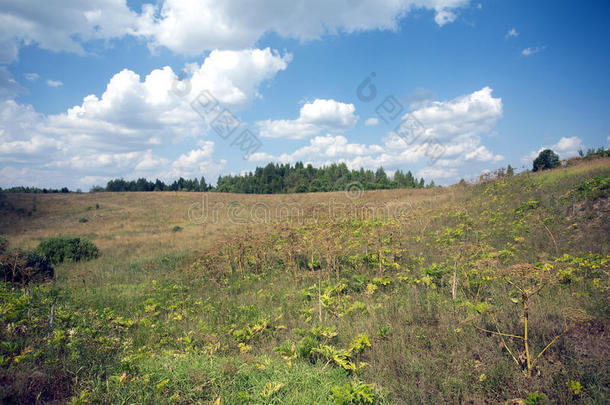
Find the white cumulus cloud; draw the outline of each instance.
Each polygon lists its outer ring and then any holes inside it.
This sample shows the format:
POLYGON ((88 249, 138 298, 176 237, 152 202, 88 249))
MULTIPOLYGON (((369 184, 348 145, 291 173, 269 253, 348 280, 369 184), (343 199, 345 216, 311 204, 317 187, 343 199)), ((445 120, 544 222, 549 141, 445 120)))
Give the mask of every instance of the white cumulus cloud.
POLYGON ((136 21, 137 13, 130 10, 124 0, 51 0, 47 1, 27 0, 0 0, 0 63, 12 63, 17 57, 19 47, 23 45, 35 44, 44 49, 55 51, 66 51, 81 54, 85 53, 82 44, 90 40, 101 39, 119 38, 133 31, 136 21))
POLYGON ((469 6, 471 0, 337 0, 333 1, 309 0, 280 1, 276 0, 260 0, 253 4, 237 0, 166 0, 144 3, 140 10, 131 9, 125 0, 50 0, 46 1, 28 0, 0 0, 0 64, 10 63, 17 59, 19 47, 34 44, 42 48, 53 51, 66 51, 81 54, 86 53, 86 43, 95 40, 111 40, 129 35, 147 40, 152 49, 161 46, 178 53, 196 55, 215 49, 241 49, 251 47, 266 33, 274 32, 283 37, 304 41, 317 39, 329 34, 348 33, 370 30, 396 30, 400 19, 413 10, 429 10, 434 12, 434 20, 441 26, 454 21, 460 8, 469 6))
POLYGON ((60 114, 45 115, 37 113, 32 106, 19 104, 13 100, 0 101, 0 163, 6 165, 0 178, 0 185, 24 184, 27 179, 37 179, 39 185, 48 185, 64 179, 66 185, 83 184, 79 179, 95 179, 122 176, 170 176, 202 173, 198 170, 207 169, 214 175, 219 174, 223 161, 215 162, 212 157, 214 141, 207 141, 196 148, 177 157, 175 161, 159 155, 167 146, 206 136, 209 128, 189 103, 204 89, 216 97, 223 107, 229 108, 236 113, 259 97, 259 85, 286 68, 291 55, 282 55, 269 49, 249 49, 240 51, 214 51, 199 65, 191 65, 190 92, 184 94, 175 91, 178 77, 169 66, 154 70, 144 77, 126 68, 112 77, 101 95, 88 95, 77 105, 60 114), (28 164, 24 177, 7 177, 22 172, 18 165, 28 164))
POLYGON ((490 131, 502 116, 503 107, 501 98, 493 98, 491 87, 486 87, 467 95, 461 96, 449 101, 440 101, 430 102, 427 106, 412 112, 413 116, 419 120, 427 130, 429 134, 444 140, 458 137, 473 136, 490 131))
POLYGON ((448 9, 442 8, 436 12, 435 18, 435 22, 440 26, 442 26, 446 24, 454 22, 457 17, 456 13, 453 11, 448 9))
POLYGON ((193 54, 217 47, 236 48, 251 46, 265 33, 272 31, 284 37, 295 38, 302 41, 317 39, 326 34, 341 32, 349 33, 359 31, 382 29, 396 30, 399 19, 414 9, 426 9, 434 11, 436 23, 441 26, 454 21, 457 17, 456 10, 469 4, 470 0, 363 0, 356 2, 348 0, 325 1, 319 0, 296 0, 289 2, 270 0, 258 1, 255 7, 244 7, 243 3, 237 0, 167 0, 156 5, 148 4, 144 6, 142 14, 138 17, 134 32, 149 39, 152 46, 163 46, 180 53, 193 54))
POLYGON ((309 144, 299 148, 293 152, 275 156, 267 153, 257 153, 250 156, 250 161, 270 161, 291 162, 302 161, 316 165, 322 165, 334 162, 344 162, 351 168, 363 167, 372 169, 382 166, 389 169, 420 163, 425 163, 432 155, 431 151, 441 143, 442 153, 434 163, 434 171, 430 168, 423 172, 426 176, 440 178, 455 177, 458 170, 462 165, 476 163, 496 164, 504 159, 503 155, 495 154, 482 144, 482 136, 490 133, 502 116, 503 108, 502 99, 493 97, 491 88, 485 87, 481 90, 446 101, 427 102, 427 106, 410 113, 423 124, 424 130, 421 137, 413 143, 400 134, 393 131, 389 132, 379 144, 362 144, 349 142, 343 135, 333 135, 317 136, 309 140, 309 144))
POLYGON ((358 118, 355 114, 355 106, 333 100, 317 99, 312 102, 304 104, 300 110, 299 117, 294 120, 268 120, 256 122, 260 129, 260 136, 266 138, 278 138, 301 139, 316 135, 325 130, 343 132, 352 128, 356 123, 358 118))
POLYGON ((315 158, 316 162, 327 161, 335 161, 346 157, 355 156, 365 156, 383 152, 383 148, 378 145, 369 145, 349 143, 346 137, 340 135, 336 136, 328 134, 324 136, 317 136, 310 140, 308 145, 298 149, 294 152, 290 154, 285 154, 275 157, 271 155, 263 153, 253 154, 249 160, 254 161, 262 161, 275 160, 283 162, 293 162, 307 160, 315 158))
POLYGON ((566 158, 576 156, 578 153, 578 151, 584 148, 582 141, 578 136, 574 136, 572 137, 562 137, 557 143, 552 146, 552 149, 556 150, 560 155, 561 157, 566 158))
POLYGON ((532 151, 520 159, 525 163, 533 161, 538 155, 542 151, 546 149, 550 149, 557 153, 561 159, 567 159, 578 155, 579 150, 584 149, 584 145, 581 139, 576 136, 571 137, 563 137, 559 139, 559 141, 551 145, 543 146, 536 151, 532 151))

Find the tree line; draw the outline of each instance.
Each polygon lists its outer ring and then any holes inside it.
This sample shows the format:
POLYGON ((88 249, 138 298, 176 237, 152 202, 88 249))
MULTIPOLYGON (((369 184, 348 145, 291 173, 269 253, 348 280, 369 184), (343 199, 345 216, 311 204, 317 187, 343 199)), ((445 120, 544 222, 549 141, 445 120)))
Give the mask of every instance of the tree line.
MULTIPOLYGON (((255 171, 239 175, 219 176, 215 187, 206 183, 204 176, 199 179, 188 179, 180 178, 169 184, 157 179, 153 182, 143 178, 129 181, 121 178, 110 180, 105 187, 96 185, 89 190, 93 192, 114 191, 185 191, 205 192, 209 191, 235 193, 266 194, 281 193, 296 193, 345 190, 350 183, 358 182, 362 190, 435 187, 434 180, 425 186, 424 178, 416 179, 409 170, 406 174, 398 169, 390 179, 382 167, 374 171, 362 169, 349 171, 345 163, 333 164, 316 169, 310 163, 306 166, 300 161, 293 166, 288 164, 276 164, 270 163, 264 167, 257 167, 255 171)), ((551 150, 543 150, 533 162, 533 171, 550 169, 560 165, 559 157, 551 150)), ((66 186, 59 189, 16 186, 4 189, 0 188, 0 192, 11 193, 72 193, 66 186)), ((567 160, 567 164, 574 160, 585 160, 610 157, 610 148, 601 147, 597 149, 579 150, 579 156, 567 160)), ((509 164, 506 174, 512 175, 514 170, 509 164)))
POLYGON ((205 178, 202 176, 200 180, 196 179, 188 179, 180 178, 172 183, 166 184, 157 178, 154 182, 143 178, 129 181, 121 178, 108 181, 106 187, 96 186, 90 189, 91 192, 99 192, 103 191, 114 192, 137 191, 209 191, 213 188, 205 182, 205 178))
POLYGON ((42 193, 46 194, 49 193, 70 193, 71 191, 66 187, 62 187, 61 189, 45 188, 32 187, 22 186, 17 186, 4 189, 0 188, 0 192, 11 193, 34 193, 38 194, 42 193))
MULTIPOLYGON (((270 163, 264 167, 257 167, 254 171, 238 175, 219 176, 215 187, 208 184, 203 176, 199 179, 185 179, 181 177, 169 185, 158 179, 153 182, 143 178, 135 180, 114 179, 109 181, 105 187, 97 186, 90 191, 191 191, 200 192, 205 191, 254 194, 299 193, 310 192, 337 191, 344 190, 352 183, 357 182, 363 190, 406 188, 421 188, 426 187, 424 178, 416 179, 409 170, 406 174, 398 169, 392 177, 388 176, 382 167, 375 171, 362 169, 358 170, 349 170, 345 163, 335 164, 318 168, 313 167, 310 163, 306 166, 301 162, 297 162, 294 166, 290 164, 276 164, 270 163)), ((435 187, 433 181, 426 186, 435 187)))

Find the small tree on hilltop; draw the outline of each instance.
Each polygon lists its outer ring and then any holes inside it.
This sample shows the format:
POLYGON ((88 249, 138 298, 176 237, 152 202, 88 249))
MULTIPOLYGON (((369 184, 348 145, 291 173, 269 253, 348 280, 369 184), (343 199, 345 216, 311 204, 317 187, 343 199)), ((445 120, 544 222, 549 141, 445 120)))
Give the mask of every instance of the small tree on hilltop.
POLYGON ((561 165, 558 155, 550 149, 544 149, 533 162, 533 171, 535 172, 539 170, 543 170, 550 169, 557 167, 561 165))

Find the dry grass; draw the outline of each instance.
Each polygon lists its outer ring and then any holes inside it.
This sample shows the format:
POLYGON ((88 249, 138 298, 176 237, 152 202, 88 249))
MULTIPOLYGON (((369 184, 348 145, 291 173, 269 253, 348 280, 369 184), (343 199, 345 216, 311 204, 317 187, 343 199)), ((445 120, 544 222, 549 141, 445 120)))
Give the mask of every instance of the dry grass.
MULTIPOLYGON (((16 210, 21 208, 27 212, 35 205, 37 209, 29 216, 4 209, 0 221, 0 233, 8 238, 12 246, 26 249, 35 247, 42 239, 60 235, 84 236, 94 241, 101 250, 120 249, 135 255, 187 250, 193 252, 202 251, 225 239, 233 237, 245 229, 241 219, 246 219, 246 224, 261 230, 271 229, 279 222, 291 221, 297 224, 318 215, 327 217, 330 206, 342 212, 342 205, 353 203, 343 192, 315 193, 280 195, 245 195, 222 193, 162 192, 126 192, 121 193, 45 194, 3 194, 0 198, 14 206, 16 210), (189 219, 189 209, 193 208, 198 215, 205 197, 209 208, 220 214, 217 221, 210 216, 203 224, 189 219), (229 206, 240 203, 240 211, 232 222, 229 218, 229 206), (172 228, 177 225, 184 229, 173 233, 172 228), (286 219, 287 210, 291 210, 293 217, 286 219), (80 224, 78 219, 83 217, 89 220, 80 224), (267 219, 261 224, 262 217, 267 219)), ((357 202, 358 206, 368 205, 377 208, 386 206, 392 209, 407 201, 411 204, 451 199, 454 190, 398 190, 366 191, 357 202)))
MULTIPOLYGON (((59 235, 85 236, 95 242, 103 255, 94 261, 59 265, 55 282, 33 291, 30 310, 17 313, 29 330, 21 335, 15 327, 0 328, 0 337, 18 346, 8 357, 10 369, 2 374, 17 392, 33 382, 30 366, 40 370, 40 376, 61 375, 63 380, 44 393, 46 400, 84 396, 100 402, 206 403, 221 398, 224 403, 305 403, 308 395, 319 403, 332 402, 331 387, 359 387, 357 379, 379 386, 389 403, 494 403, 525 397, 535 391, 547 393, 552 402, 605 403, 608 396, 608 286, 609 241, 608 196, 592 201, 567 199, 568 191, 596 176, 610 176, 610 159, 598 159, 551 171, 444 189, 368 191, 353 201, 343 192, 281 195, 243 195, 212 193, 113 193, 54 195, 1 194, 0 234, 7 235, 12 247, 33 248, 44 238, 59 235), (493 331, 516 335, 523 329, 511 286, 502 276, 515 264, 530 270, 545 264, 553 268, 553 280, 531 301, 531 345, 537 353, 565 328, 565 314, 575 310, 583 316, 544 354, 530 378, 518 366, 521 351, 519 340, 503 342, 493 331), (273 349, 302 341, 302 332, 320 326, 336 328, 338 335, 326 343, 336 350, 348 348, 353 338, 365 332, 372 342, 356 362, 365 361, 370 365, 357 372, 348 372, 319 357, 295 356, 288 362, 273 349), (56 329, 52 344, 46 324, 53 294, 58 294, 56 329), (284 385, 275 397, 264 399, 260 392, 269 384, 284 385), (203 223, 192 216, 201 212, 202 197, 211 213, 203 223), (41 350, 37 358, 25 349, 41 350), (26 353, 19 364, 14 359, 20 353, 26 353)), ((23 292, 3 290, 7 311, 18 312, 23 292)))

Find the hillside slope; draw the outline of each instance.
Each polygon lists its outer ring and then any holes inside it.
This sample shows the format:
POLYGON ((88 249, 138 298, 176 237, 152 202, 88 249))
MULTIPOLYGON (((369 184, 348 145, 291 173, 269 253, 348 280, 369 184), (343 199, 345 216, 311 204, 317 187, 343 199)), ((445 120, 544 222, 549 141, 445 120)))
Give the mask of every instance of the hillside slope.
POLYGON ((610 396, 609 291, 610 243, 610 159, 600 159, 565 168, 443 189, 378 191, 271 196, 178 193, 109 193, 74 195, 2 195, 0 229, 14 247, 31 248, 44 238, 60 234, 88 236, 103 252, 97 261, 59 264, 54 282, 23 288, 1 285, 0 400, 4 403, 51 401, 82 403, 428 403, 531 401, 606 403, 610 396), (51 306, 54 312, 52 329, 48 322, 51 306))

